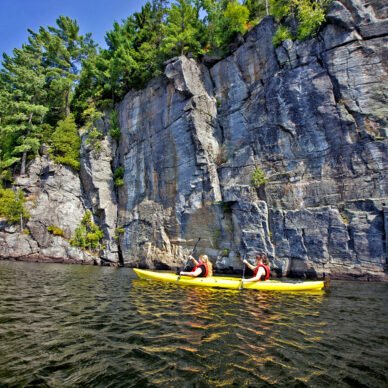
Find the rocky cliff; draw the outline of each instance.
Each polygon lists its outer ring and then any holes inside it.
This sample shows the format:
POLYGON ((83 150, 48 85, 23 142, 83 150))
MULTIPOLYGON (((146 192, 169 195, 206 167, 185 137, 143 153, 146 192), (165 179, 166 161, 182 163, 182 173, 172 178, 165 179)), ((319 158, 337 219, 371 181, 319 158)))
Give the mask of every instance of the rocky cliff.
POLYGON ((199 238, 198 251, 208 253, 218 271, 235 271, 241 269, 241 259, 262 251, 270 257, 273 274, 387 279, 388 181, 387 177, 388 93, 388 6, 378 1, 343 0, 331 3, 325 25, 316 38, 303 42, 286 41, 275 50, 271 39, 277 28, 271 16, 266 18, 248 34, 230 56, 215 63, 182 57, 172 59, 167 63, 164 76, 154 80, 143 90, 130 92, 117 107, 122 135, 119 143, 109 137, 109 120, 99 122, 99 129, 106 134, 101 152, 94 152, 83 138, 80 175, 68 168, 56 165, 45 156, 30 163, 28 177, 19 177, 15 183, 30 196, 27 204, 31 217, 27 225, 30 235, 22 234, 3 222, 0 226, 0 256, 27 259, 98 263, 120 263, 129 266, 168 268, 182 266, 183 255, 191 250, 199 238), (71 246, 68 241, 87 209, 91 209, 97 222, 104 230, 106 247, 100 259, 71 246), (124 185, 118 188, 113 185, 113 171, 120 166, 124 167, 124 185), (65 238, 47 233, 47 225, 56 225, 65 232, 65 238), (254 172, 264 172, 263 184, 255 186, 251 183, 254 172))

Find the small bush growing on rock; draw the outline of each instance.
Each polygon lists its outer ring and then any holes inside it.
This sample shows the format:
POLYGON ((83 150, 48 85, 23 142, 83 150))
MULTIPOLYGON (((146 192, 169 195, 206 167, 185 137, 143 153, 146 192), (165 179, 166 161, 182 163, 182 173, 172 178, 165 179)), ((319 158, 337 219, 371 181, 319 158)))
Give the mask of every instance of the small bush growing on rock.
POLYGON ((85 143, 92 146, 93 149, 98 155, 102 150, 101 140, 104 138, 104 134, 98 130, 94 123, 102 117, 102 113, 97 110, 94 103, 92 102, 89 107, 83 113, 83 117, 85 120, 85 127, 88 132, 88 137, 85 143))
POLYGON ((112 110, 111 114, 110 115, 110 124, 112 129, 109 132, 109 133, 114 140, 119 141, 121 136, 121 131, 119 126, 118 115, 116 110, 112 110))
POLYGON ((123 181, 124 173, 124 168, 122 165, 115 170, 113 175, 114 181, 114 185, 115 187, 119 187, 124 185, 124 179, 123 181))
POLYGON ((291 33, 287 27, 285 26, 280 26, 273 37, 273 44, 275 48, 281 45, 282 42, 288 39, 293 39, 293 37, 291 33))
POLYGON ((346 213, 342 212, 340 213, 341 217, 341 218, 344 224, 348 225, 349 221, 349 219, 346 213))
POLYGON ((29 218, 29 215, 23 205, 26 200, 23 191, 19 190, 16 192, 10 189, 4 189, 0 188, 0 216, 4 217, 8 220, 10 224, 19 223, 24 219, 29 218))
POLYGON ((124 233, 125 229, 123 228, 118 227, 116 228, 115 229, 115 233, 114 237, 116 240, 119 239, 120 235, 122 235, 124 233))
POLYGON ((295 39, 304 40, 315 36, 320 26, 325 20, 325 11, 332 0, 323 0, 319 2, 308 0, 271 0, 271 14, 282 24, 277 31, 273 39, 273 43, 275 47, 279 46, 285 39, 295 39), (290 27, 295 35, 293 35, 286 26, 290 27))
POLYGON ((90 211, 87 211, 80 224, 77 228, 75 232, 70 241, 71 246, 77 246, 84 249, 87 249, 96 254, 98 254, 100 250, 105 249, 105 247, 102 243, 103 237, 103 231, 93 222, 91 218, 92 214, 90 211))
POLYGON ((258 167, 257 166, 252 174, 251 180, 251 184, 252 182, 253 186, 258 187, 267 182, 268 182, 268 179, 266 177, 264 172, 258 167))
POLYGON ((325 20, 325 10, 317 3, 312 2, 308 1, 299 1, 298 8, 298 19, 299 21, 297 33, 297 39, 302 40, 315 36, 317 32, 319 27, 325 20))
POLYGON ((80 144, 81 144, 74 117, 73 115, 69 115, 66 119, 59 121, 57 126, 53 134, 50 152, 51 156, 53 157, 55 162, 67 165, 78 171, 80 168, 79 155, 80 157, 80 144))
POLYGON ((64 232, 58 227, 56 227, 53 225, 47 227, 48 232, 52 233, 51 234, 64 237, 64 232))

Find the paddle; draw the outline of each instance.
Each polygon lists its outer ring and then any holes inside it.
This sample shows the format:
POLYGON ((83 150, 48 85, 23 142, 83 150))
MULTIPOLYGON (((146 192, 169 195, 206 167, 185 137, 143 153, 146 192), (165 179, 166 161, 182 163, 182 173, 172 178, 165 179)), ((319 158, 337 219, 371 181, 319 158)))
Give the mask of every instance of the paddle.
POLYGON ((243 283, 245 275, 245 270, 246 266, 244 262, 243 265, 244 263, 243 267, 243 271, 241 283, 239 290, 242 290, 243 288, 243 283))
MULTIPOLYGON (((197 245, 199 242, 201 238, 199 237, 192 251, 189 256, 189 257, 192 256, 195 250, 197 245)), ((175 283, 176 285, 180 279, 181 276, 180 273, 175 283)), ((190 259, 188 257, 188 259, 185 265, 183 271, 187 266, 188 264, 190 259)))

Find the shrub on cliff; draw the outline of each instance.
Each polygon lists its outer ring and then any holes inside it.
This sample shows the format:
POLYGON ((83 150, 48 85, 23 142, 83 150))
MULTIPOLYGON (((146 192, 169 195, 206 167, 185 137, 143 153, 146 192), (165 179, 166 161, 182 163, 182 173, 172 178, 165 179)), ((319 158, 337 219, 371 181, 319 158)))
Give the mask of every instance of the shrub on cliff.
POLYGON ((13 224, 16 223, 20 223, 24 219, 29 218, 29 214, 24 207, 25 200, 24 194, 20 189, 16 192, 10 189, 6 189, 0 188, 0 216, 4 217, 8 219, 9 223, 13 224))
POLYGON ((124 185, 124 179, 123 181, 124 173, 124 168, 123 166, 119 166, 114 172, 113 176, 114 182, 114 186, 116 187, 120 187, 124 185))
POLYGON ((47 231, 52 234, 56 236, 60 236, 64 237, 65 235, 62 229, 53 225, 51 225, 47 227, 47 231))
POLYGON ((258 187, 267 182, 268 182, 268 178, 267 180, 264 170, 263 172, 259 167, 256 167, 252 174, 251 180, 251 184, 252 182, 253 186, 258 187))
POLYGON ((312 0, 271 0, 271 13, 281 24, 273 39, 275 47, 281 44, 281 42, 287 39, 295 39, 304 40, 315 36, 320 26, 325 20, 325 11, 332 0, 324 0, 320 1, 312 0))
POLYGON ((111 130, 110 128, 109 133, 111 136, 111 137, 117 141, 119 141, 121 136, 121 130, 119 124, 118 118, 118 114, 116 110, 112 110, 110 114, 110 118, 109 122, 111 126, 111 130))
POLYGON ((97 155, 102 151, 102 146, 101 142, 104 138, 104 134, 97 128, 96 123, 103 115, 102 113, 97 110, 94 102, 90 102, 89 106, 83 113, 83 117, 85 121, 84 127, 87 131, 88 137, 85 143, 90 145, 97 155))
POLYGON ((54 161, 63 164, 68 165, 78 171, 80 167, 79 157, 80 155, 80 139, 75 122, 74 117, 71 113, 66 119, 59 121, 57 126, 52 136, 51 155, 54 159, 54 161))
POLYGON ((76 229, 74 234, 70 240, 70 244, 73 246, 77 246, 84 249, 87 249, 96 254, 98 254, 100 250, 105 249, 105 247, 102 243, 103 237, 103 231, 93 222, 91 217, 92 215, 91 211, 86 211, 85 215, 82 220, 80 224, 76 229))

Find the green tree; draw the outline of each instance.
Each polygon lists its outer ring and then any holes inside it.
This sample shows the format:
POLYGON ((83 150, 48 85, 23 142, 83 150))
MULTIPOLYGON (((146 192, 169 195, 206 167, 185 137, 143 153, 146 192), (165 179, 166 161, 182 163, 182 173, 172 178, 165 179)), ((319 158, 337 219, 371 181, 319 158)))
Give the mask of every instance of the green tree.
POLYGON ((109 132, 110 135, 117 141, 119 141, 121 136, 121 130, 119 124, 118 115, 117 111, 113 109, 110 114, 110 119, 109 121, 111 128, 109 132))
POLYGON ((231 36, 237 33, 243 34, 246 31, 247 27, 246 25, 249 19, 249 11, 247 7, 238 3, 237 1, 229 2, 225 11, 224 15, 227 25, 227 31, 224 32, 231 35, 231 36))
POLYGON ((24 207, 25 199, 24 194, 20 189, 16 192, 10 189, 6 189, 0 188, 0 216, 7 218, 10 224, 19 223, 23 229, 23 220, 30 217, 28 213, 24 207))
POLYGON ((205 52, 214 52, 220 47, 222 43, 222 39, 219 38, 223 36, 218 32, 223 29, 223 16, 227 5, 230 0, 200 0, 200 8, 204 16, 201 22, 203 26, 202 31, 202 42, 204 42, 203 46, 205 52))
POLYGON ((85 144, 90 144, 95 152, 99 154, 102 150, 101 140, 104 138, 104 134, 96 127, 96 121, 102 117, 102 113, 97 110, 95 106, 94 102, 91 102, 89 108, 84 111, 83 116, 85 121, 85 125, 84 127, 87 131, 88 137, 85 144))
POLYGON ((48 109, 45 105, 46 99, 46 93, 44 88, 45 82, 45 70, 42 64, 42 51, 38 44, 31 38, 29 44, 22 45, 22 49, 13 49, 13 57, 3 54, 1 75, 0 79, 1 85, 0 101, 1 117, 1 138, 6 142, 0 146, 4 156, 9 159, 10 150, 14 156, 21 157, 21 163, 20 174, 24 176, 28 152, 37 153, 40 145, 39 134, 43 121, 48 109), (9 147, 4 147, 6 143, 9 147))
POLYGON ((264 17, 268 15, 269 15, 269 7, 268 0, 244 0, 243 5, 247 7, 249 11, 250 19, 251 20, 260 20, 264 17))
POLYGON ((48 26, 47 28, 39 27, 39 33, 35 33, 29 29, 29 31, 36 41, 40 43, 44 49, 44 64, 49 70, 47 74, 50 107, 54 122, 61 118, 67 117, 70 113, 71 94, 76 82, 79 78, 80 63, 90 55, 95 54, 96 50, 96 45, 93 41, 90 32, 84 36, 79 34, 79 26, 77 21, 65 16, 60 16, 56 21, 57 27, 48 26))
POLYGON ((210 51, 215 51, 219 48, 224 48, 234 39, 237 34, 242 34, 248 29, 249 14, 249 10, 247 6, 241 4, 236 1, 224 0, 219 1, 215 0, 202 0, 201 5, 206 14, 206 15, 203 21, 206 25, 207 37, 209 42, 209 46, 210 51))
POLYGON ((87 249, 94 253, 99 253, 100 250, 105 249, 105 247, 102 243, 103 237, 104 237, 103 232, 92 220, 92 214, 90 211, 86 211, 85 215, 76 230, 70 241, 71 245, 80 247, 84 249, 87 249))
POLYGON ((271 12, 278 21, 282 24, 274 39, 274 44, 277 45, 282 41, 291 37, 295 39, 304 40, 315 36, 320 26, 325 20, 325 11, 332 0, 323 0, 319 1, 315 0, 271 0, 271 12))
POLYGON ((161 74, 163 67, 163 58, 160 54, 160 47, 162 43, 163 35, 163 22, 167 15, 166 1, 162 0, 153 0, 153 3, 148 2, 141 8, 141 12, 134 13, 134 27, 136 34, 134 41, 134 57, 137 65, 133 73, 133 77, 135 81, 134 87, 144 87, 147 82, 152 78, 161 74))
POLYGON ((80 139, 75 122, 74 116, 71 114, 63 120, 59 121, 52 137, 51 154, 56 162, 68 165, 78 171, 80 167, 79 157, 80 153, 80 139))
POLYGON ((317 31, 319 27, 325 20, 325 8, 321 7, 319 3, 311 1, 302 1, 297 1, 298 16, 298 20, 297 39, 302 40, 315 36, 317 31))
POLYGON ((177 0, 177 3, 172 4, 171 8, 166 12, 168 13, 166 24, 162 26, 163 34, 163 40, 161 46, 161 52, 167 57, 172 57, 178 55, 183 55, 189 52, 196 54, 200 53, 200 46, 197 35, 199 22, 198 15, 198 10, 194 8, 190 0, 177 0))
POLYGON ((112 107, 114 103, 122 99, 125 94, 132 88, 142 88, 152 78, 161 74, 163 69, 163 57, 160 52, 160 47, 162 40, 162 23, 166 15, 165 0, 153 0, 152 3, 148 2, 142 7, 140 12, 134 13, 120 24, 115 22, 112 30, 107 33, 105 38, 108 48, 101 50, 98 55, 90 55, 88 59, 84 61, 79 84, 76 89, 74 101, 77 111, 77 120, 81 120, 82 112, 88 107, 89 101, 93 100, 98 108, 112 107))

